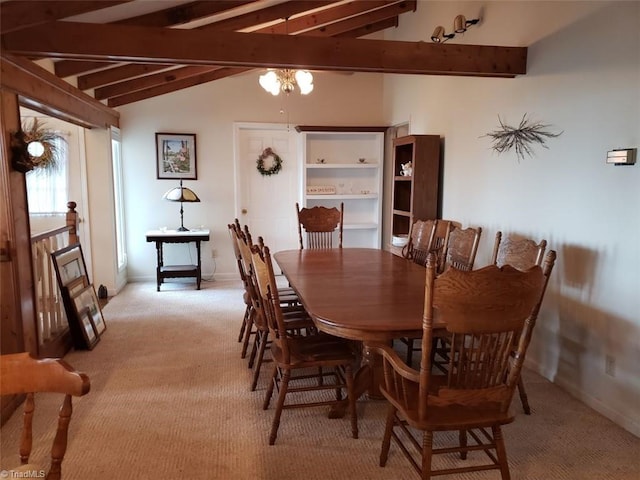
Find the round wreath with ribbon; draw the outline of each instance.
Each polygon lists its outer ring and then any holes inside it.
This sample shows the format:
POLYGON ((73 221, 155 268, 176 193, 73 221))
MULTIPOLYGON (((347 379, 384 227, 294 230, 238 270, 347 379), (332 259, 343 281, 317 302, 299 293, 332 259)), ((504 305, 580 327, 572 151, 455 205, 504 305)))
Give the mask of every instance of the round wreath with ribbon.
POLYGON ((282 168, 282 159, 273 151, 271 147, 267 147, 258 158, 256 162, 257 166, 257 170, 264 176, 270 176, 278 173, 282 168), (271 156, 273 160, 271 166, 265 169, 265 159, 271 156))

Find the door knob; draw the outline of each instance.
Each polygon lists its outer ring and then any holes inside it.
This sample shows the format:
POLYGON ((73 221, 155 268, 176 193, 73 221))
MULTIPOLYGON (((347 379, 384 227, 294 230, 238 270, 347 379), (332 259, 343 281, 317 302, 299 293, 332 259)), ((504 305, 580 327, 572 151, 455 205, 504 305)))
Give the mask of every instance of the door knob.
POLYGON ((244 209, 241 209, 241 213, 243 214, 247 214, 247 212, 248 212, 246 208, 242 208, 244 209))

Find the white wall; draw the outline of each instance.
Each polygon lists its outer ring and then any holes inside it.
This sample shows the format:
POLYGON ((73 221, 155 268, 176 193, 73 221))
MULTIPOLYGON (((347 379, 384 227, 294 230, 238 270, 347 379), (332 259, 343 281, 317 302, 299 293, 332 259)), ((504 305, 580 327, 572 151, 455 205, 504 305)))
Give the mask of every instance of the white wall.
POLYGON ((633 433, 640 435, 640 250, 640 165, 621 167, 605 165, 606 152, 614 148, 640 148, 640 2, 419 2, 417 14, 403 17, 398 30, 390 30, 387 39, 422 40, 440 23, 449 29, 455 15, 462 13, 471 18, 483 10, 483 22, 450 42, 529 47, 527 74, 514 79, 488 79, 455 77, 385 76, 384 111, 389 125, 409 120, 411 133, 439 134, 445 139, 443 217, 484 227, 476 267, 488 263, 496 230, 546 240, 559 255, 528 357, 530 365, 633 433), (517 125, 523 115, 553 125, 552 130, 565 133, 547 142, 548 149, 535 146, 535 157, 518 161, 514 153, 496 154, 490 148, 490 139, 483 136, 498 126, 498 116, 511 125, 517 125), (615 359, 615 377, 605 375, 605 357, 609 355, 615 359))
MULTIPOLYGON (((258 86, 259 71, 206 84, 159 97, 120 107, 125 185, 125 204, 127 221, 128 276, 131 281, 155 279, 156 254, 154 244, 145 242, 145 231, 162 227, 174 228, 179 225, 179 205, 162 199, 162 194, 179 183, 175 180, 156 180, 155 132, 196 133, 198 180, 183 182, 198 194, 202 203, 184 204, 184 221, 186 227, 203 225, 211 230, 211 241, 202 245, 203 277, 208 278, 215 272, 215 278, 237 278, 237 269, 226 225, 237 216, 234 205, 233 122, 291 123, 291 129, 296 125, 382 125, 382 76, 374 74, 315 73, 314 78, 315 91, 303 98, 296 92, 288 96, 273 97, 258 86), (289 116, 280 113, 280 109, 289 110, 289 116), (216 258, 212 260, 212 250, 216 250, 216 258)), ((195 245, 190 243, 188 254, 185 245, 168 245, 165 250, 167 262, 185 263, 185 255, 195 256, 195 245)), ((265 205, 264 208, 294 208, 290 205, 265 205)), ((284 159, 283 168, 299 159, 284 159)))

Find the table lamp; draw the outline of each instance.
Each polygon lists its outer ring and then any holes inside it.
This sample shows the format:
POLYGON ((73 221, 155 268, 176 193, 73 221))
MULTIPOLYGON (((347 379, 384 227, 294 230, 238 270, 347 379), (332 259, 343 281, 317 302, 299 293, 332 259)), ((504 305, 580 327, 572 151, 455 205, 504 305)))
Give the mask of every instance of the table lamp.
POLYGON ((184 227, 183 220, 183 202, 200 202, 199 197, 191 189, 182 186, 182 180, 181 178, 179 187, 173 188, 166 192, 162 197, 167 200, 176 202, 180 202, 180 207, 181 225, 176 231, 188 231, 188 229, 184 227))

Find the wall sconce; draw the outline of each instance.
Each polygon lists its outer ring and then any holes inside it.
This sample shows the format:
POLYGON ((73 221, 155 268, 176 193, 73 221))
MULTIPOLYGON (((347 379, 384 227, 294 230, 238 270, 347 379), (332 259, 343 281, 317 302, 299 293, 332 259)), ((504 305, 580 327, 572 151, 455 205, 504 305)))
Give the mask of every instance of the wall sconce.
POLYGON ((433 32, 431 39, 434 43, 443 43, 455 37, 455 33, 465 33, 469 26, 479 24, 480 18, 469 20, 468 21, 464 15, 459 15, 455 17, 453 27, 454 33, 446 34, 443 26, 437 26, 433 32))
POLYGON ((431 37, 431 40, 436 43, 443 43, 450 39, 454 37, 455 35, 454 33, 450 34, 445 34, 445 32, 444 27, 440 26, 437 26, 434 30, 431 37))
POLYGON ((466 20, 465 15, 457 15, 454 20, 454 33, 464 33, 470 25, 475 25, 480 21, 479 17, 478 19, 466 20))

